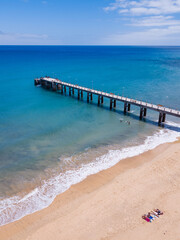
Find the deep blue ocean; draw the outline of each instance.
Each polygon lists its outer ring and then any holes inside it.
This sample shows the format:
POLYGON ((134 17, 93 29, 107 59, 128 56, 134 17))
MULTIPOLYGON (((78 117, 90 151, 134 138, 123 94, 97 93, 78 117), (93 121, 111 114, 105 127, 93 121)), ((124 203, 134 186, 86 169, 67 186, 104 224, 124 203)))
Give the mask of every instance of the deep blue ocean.
POLYGON ((0 175, 0 225, 16 220, 25 215, 43 208, 50 204, 56 195, 64 191, 87 176, 109 167, 126 157, 135 155, 152 148, 163 142, 174 141, 179 134, 180 119, 167 116, 167 122, 163 128, 157 127, 158 113, 148 110, 146 120, 139 121, 139 108, 132 106, 131 113, 123 115, 123 103, 117 103, 116 110, 109 111, 109 101, 105 100, 103 106, 97 107, 97 100, 95 96, 92 103, 86 104, 86 93, 83 100, 77 101, 77 94, 73 97, 50 91, 34 86, 34 78, 47 75, 70 83, 117 94, 180 110, 180 47, 132 47, 110 46, 0 46, 0 175))

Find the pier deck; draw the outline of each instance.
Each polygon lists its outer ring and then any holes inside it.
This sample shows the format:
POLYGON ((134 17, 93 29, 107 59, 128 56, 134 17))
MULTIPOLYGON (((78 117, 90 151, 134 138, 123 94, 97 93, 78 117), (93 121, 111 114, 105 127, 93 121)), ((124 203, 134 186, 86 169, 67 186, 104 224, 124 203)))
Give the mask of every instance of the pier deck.
POLYGON ((74 92, 75 88, 78 92, 78 100, 80 97, 80 93, 82 99, 83 95, 83 91, 87 93, 87 102, 89 102, 89 97, 92 101, 92 95, 97 95, 98 97, 98 105, 103 104, 103 98, 109 98, 110 100, 110 109, 117 106, 116 105, 116 101, 120 101, 124 103, 124 113, 125 113, 131 110, 130 109, 131 105, 135 105, 140 107, 140 120, 144 117, 146 117, 147 109, 150 109, 159 112, 159 125, 163 122, 165 122, 166 114, 171 115, 176 117, 180 117, 180 111, 162 106, 149 103, 129 98, 113 94, 114 93, 108 93, 84 87, 77 85, 64 82, 58 79, 48 77, 45 77, 41 78, 35 79, 35 85, 39 85, 39 84, 48 88, 51 88, 55 91, 60 89, 63 94, 63 91, 66 92, 66 88, 69 88, 69 95, 74 94, 74 92))

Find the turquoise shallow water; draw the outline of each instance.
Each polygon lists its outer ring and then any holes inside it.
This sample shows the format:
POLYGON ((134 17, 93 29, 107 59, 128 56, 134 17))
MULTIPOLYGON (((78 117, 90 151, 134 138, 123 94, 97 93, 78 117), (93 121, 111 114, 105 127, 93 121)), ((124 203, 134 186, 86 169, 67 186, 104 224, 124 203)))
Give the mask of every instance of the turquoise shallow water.
MULTIPOLYGON (((109 111, 109 102, 105 101, 103 107, 97 107, 97 101, 95 97, 92 104, 86 104, 86 94, 83 101, 78 101, 76 97, 69 97, 34 86, 34 78, 47 75, 58 78, 64 81, 96 89, 114 93, 178 109, 180 108, 180 47, 133 47, 65 46, 0 46, 0 70, 1 74, 0 83, 0 186, 1 210, 7 207, 7 199, 12 199, 16 195, 16 204, 30 191, 41 186, 48 180, 63 174, 62 189, 55 192, 60 193, 76 182, 81 180, 80 173, 73 172, 73 176, 80 180, 69 181, 68 175, 69 171, 74 171, 78 172, 82 165, 101 162, 101 156, 109 157, 109 165, 113 159, 107 154, 112 150, 119 150, 143 143, 148 136, 152 136, 160 130, 157 126, 158 113, 148 111, 147 121, 138 121, 139 108, 132 107, 132 114, 123 115, 123 104, 117 103, 117 111, 109 111), (130 121, 130 126, 125 121, 130 121)), ((3 224, 46 206, 47 202, 43 203, 41 195, 38 205, 32 209, 31 202, 29 201, 28 209, 21 208, 21 214, 6 217, 2 219, 3 224)), ((57 189, 53 181, 50 197, 52 201, 55 194, 52 189, 57 189)), ((168 117, 168 121, 179 123, 179 119, 168 117)), ((175 132, 179 131, 177 127, 175 132)))

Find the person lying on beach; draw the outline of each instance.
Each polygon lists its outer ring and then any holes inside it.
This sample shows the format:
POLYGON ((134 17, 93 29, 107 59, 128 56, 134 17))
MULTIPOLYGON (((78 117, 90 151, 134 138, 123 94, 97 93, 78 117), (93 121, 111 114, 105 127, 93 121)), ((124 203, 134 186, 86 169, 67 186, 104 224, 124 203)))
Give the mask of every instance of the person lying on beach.
POLYGON ((142 217, 145 221, 150 222, 152 221, 144 214, 142 217))
POLYGON ((151 212, 153 213, 158 217, 159 217, 158 213, 156 211, 152 210, 151 212))
POLYGON ((162 213, 159 209, 154 209, 155 212, 159 215, 163 215, 163 211, 162 213))
POLYGON ((154 218, 159 218, 159 215, 155 212, 154 212, 152 209, 151 214, 154 218))
POLYGON ((148 212, 147 216, 150 220, 154 220, 154 217, 150 214, 152 213, 148 212))

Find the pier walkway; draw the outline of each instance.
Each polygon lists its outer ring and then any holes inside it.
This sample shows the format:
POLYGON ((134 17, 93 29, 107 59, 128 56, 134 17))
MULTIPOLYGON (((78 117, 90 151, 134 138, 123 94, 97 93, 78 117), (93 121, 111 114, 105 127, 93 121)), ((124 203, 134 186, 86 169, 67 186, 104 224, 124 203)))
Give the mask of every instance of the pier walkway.
POLYGON ((55 91, 60 90, 61 92, 62 93, 67 91, 67 87, 69 90, 69 96, 74 95, 74 90, 77 90, 78 95, 78 99, 83 98, 83 93, 86 92, 87 94, 87 102, 92 101, 93 99, 93 95, 97 95, 98 97, 98 105, 99 105, 103 104, 104 100, 104 98, 109 98, 110 100, 110 109, 115 108, 116 106, 116 101, 120 101, 124 103, 124 113, 129 112, 131 108, 131 105, 135 105, 140 107, 140 119, 146 117, 147 113, 147 109, 150 109, 159 112, 159 118, 158 123, 160 124, 164 122, 166 118, 166 114, 171 115, 176 117, 180 117, 180 111, 169 108, 159 105, 157 105, 137 100, 109 93, 88 88, 64 82, 58 79, 47 77, 40 77, 42 78, 37 78, 34 80, 34 84, 37 85, 41 85, 47 89, 51 89, 55 91))

